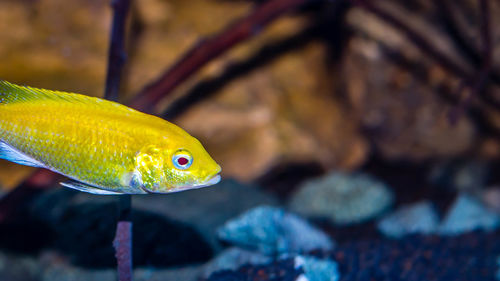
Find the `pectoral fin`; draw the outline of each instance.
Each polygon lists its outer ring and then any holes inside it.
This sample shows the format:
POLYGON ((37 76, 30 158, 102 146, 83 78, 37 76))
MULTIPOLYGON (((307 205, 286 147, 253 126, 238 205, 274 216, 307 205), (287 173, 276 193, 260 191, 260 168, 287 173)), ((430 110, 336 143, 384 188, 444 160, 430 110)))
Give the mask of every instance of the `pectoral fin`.
POLYGON ((14 162, 18 164, 29 166, 38 167, 45 167, 42 163, 25 154, 14 148, 8 144, 2 141, 0 141, 0 158, 3 159, 14 162))
POLYGON ((69 181, 67 182, 61 182, 60 184, 66 187, 68 187, 76 190, 93 194, 104 195, 121 195, 125 193, 106 190, 102 189, 83 183, 75 181, 69 181))

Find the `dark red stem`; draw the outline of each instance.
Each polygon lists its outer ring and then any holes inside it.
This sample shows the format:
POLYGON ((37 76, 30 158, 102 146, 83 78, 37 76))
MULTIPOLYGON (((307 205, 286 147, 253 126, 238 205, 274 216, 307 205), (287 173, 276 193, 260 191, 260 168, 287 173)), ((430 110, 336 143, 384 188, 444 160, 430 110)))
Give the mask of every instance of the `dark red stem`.
POLYGON ((132 222, 128 221, 119 221, 117 225, 116 234, 113 243, 115 250, 115 256, 118 262, 118 281, 129 281, 133 279, 132 272, 132 222))
MULTIPOLYGON (((110 39, 110 44, 108 58, 108 66, 105 92, 104 97, 107 99, 117 101, 119 93, 123 69, 126 59, 125 42, 126 26, 126 22, 130 7, 130 0, 112 0, 113 15, 110 39)), ((118 281, 131 281, 133 276, 132 255, 132 224, 130 215, 131 211, 131 195, 122 195, 119 199, 119 216, 113 245, 115 249, 115 256, 117 260, 118 281)))
POLYGON ((119 92, 123 68, 126 60, 125 41, 125 33, 126 21, 130 5, 130 0, 112 0, 112 7, 114 11, 113 15, 111 32, 110 37, 110 43, 108 51, 108 64, 106 82, 105 93, 104 98, 110 100, 117 101, 119 92))

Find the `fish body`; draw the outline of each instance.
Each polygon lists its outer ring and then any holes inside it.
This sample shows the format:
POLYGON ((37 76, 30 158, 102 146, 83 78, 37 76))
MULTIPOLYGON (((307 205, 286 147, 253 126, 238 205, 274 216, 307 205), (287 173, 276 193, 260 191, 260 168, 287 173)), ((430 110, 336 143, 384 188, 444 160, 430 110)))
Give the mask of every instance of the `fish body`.
POLYGON ((220 179, 219 173, 221 168, 209 155, 199 141, 177 126, 160 118, 140 112, 117 103, 83 95, 19 86, 0 80, 0 157, 21 164, 46 168, 69 177, 75 181, 64 185, 84 191, 101 194, 142 193, 156 192, 165 193, 206 186, 217 183, 220 179))

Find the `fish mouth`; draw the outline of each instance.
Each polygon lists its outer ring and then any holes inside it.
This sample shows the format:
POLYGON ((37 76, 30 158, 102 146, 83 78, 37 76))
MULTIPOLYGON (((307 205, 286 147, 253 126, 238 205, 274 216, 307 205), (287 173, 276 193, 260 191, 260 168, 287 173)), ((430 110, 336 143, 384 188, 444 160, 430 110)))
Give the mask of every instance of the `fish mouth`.
POLYGON ((189 190, 192 189, 196 189, 205 187, 209 186, 214 185, 220 182, 221 178, 222 177, 218 174, 215 175, 206 181, 198 184, 189 185, 180 187, 172 188, 167 191, 168 192, 160 192, 163 193, 171 193, 189 190))
POLYGON ((202 183, 193 185, 193 187, 197 188, 209 186, 214 185, 220 182, 221 178, 222 177, 218 174, 217 174, 208 180, 202 183))
POLYGON ((193 188, 198 188, 205 187, 209 186, 214 185, 220 182, 221 178, 220 173, 222 169, 221 169, 220 165, 217 165, 217 168, 213 176, 206 181, 198 184, 194 184, 192 187, 193 188))

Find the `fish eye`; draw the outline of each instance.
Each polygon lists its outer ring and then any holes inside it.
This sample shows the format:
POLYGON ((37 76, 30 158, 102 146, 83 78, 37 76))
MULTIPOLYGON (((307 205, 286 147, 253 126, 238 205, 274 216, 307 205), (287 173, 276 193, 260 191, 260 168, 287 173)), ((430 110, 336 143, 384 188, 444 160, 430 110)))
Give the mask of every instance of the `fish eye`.
POLYGON ((173 154, 172 161, 175 167, 182 170, 186 169, 190 167, 192 163, 192 157, 188 151, 184 150, 180 150, 173 154))

